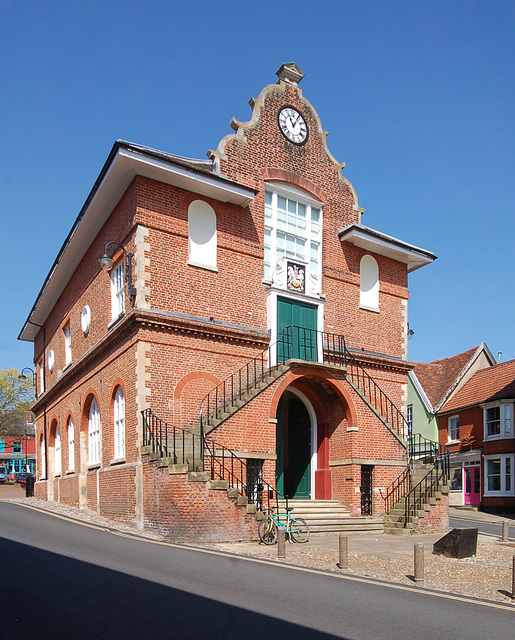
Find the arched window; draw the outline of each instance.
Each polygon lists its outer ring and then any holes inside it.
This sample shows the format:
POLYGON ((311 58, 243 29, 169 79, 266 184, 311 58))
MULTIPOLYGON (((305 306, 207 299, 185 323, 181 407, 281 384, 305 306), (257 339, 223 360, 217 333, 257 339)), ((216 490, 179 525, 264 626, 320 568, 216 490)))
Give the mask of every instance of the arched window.
POLYGON ((188 232, 189 236, 188 249, 188 263, 194 265, 211 269, 217 269, 217 221, 215 212, 211 206, 205 202, 200 200, 195 200, 189 205, 188 212, 188 232))
POLYGON ((93 399, 90 407, 88 423, 88 465, 96 465, 100 463, 100 422, 98 405, 96 399, 93 399))
POLYGON ((361 259, 360 266, 360 307, 370 310, 379 311, 379 272, 378 265, 375 259, 371 255, 366 255, 361 259))
POLYGON ((40 478, 46 478, 46 447, 44 435, 42 435, 40 441, 40 453, 41 463, 40 478))
POLYGON ((74 425, 73 421, 71 417, 69 417, 67 430, 68 432, 68 471, 74 471, 74 425))
POLYGON ((54 473, 56 476, 61 475, 62 471, 61 443, 59 429, 57 424, 55 429, 54 448, 54 473))
POLYGON ((114 455, 115 459, 125 459, 125 401, 123 392, 121 387, 118 387, 114 399, 114 455))

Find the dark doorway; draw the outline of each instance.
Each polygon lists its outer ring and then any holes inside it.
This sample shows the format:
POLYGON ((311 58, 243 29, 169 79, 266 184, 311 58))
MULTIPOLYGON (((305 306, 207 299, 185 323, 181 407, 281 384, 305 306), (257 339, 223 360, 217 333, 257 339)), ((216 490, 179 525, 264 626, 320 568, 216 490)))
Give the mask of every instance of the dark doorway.
POLYGON ((277 418, 276 446, 277 450, 276 475, 276 486, 279 493, 290 498, 303 499, 310 499, 311 447, 311 419, 308 411, 303 402, 293 394, 286 392, 281 399, 278 407, 277 418))
POLYGON ((372 488, 373 484, 372 482, 373 466, 371 465, 361 465, 361 515, 372 515, 372 488))

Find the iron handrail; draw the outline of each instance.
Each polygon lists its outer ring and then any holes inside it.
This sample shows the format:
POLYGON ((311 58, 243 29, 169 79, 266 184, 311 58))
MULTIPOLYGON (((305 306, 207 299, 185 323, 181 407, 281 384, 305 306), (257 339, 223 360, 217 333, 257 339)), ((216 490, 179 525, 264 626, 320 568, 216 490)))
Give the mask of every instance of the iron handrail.
POLYGON ((450 477, 450 453, 448 447, 417 434, 412 434, 408 441, 408 465, 404 471, 390 486, 383 497, 385 501, 385 512, 387 513, 403 498, 405 502, 403 521, 405 525, 422 507, 423 500, 447 484, 450 477), (416 461, 420 461, 426 464, 431 464, 432 468, 418 484, 413 483, 414 466, 416 461))
POLYGON ((203 438, 194 432, 170 425, 156 416, 151 409, 146 409, 141 412, 143 420, 143 446, 150 446, 153 452, 162 457, 171 458, 174 464, 186 464, 194 470, 208 472, 211 479, 227 480, 230 487, 236 489, 239 495, 247 497, 248 503, 256 504, 257 510, 270 509, 272 499, 278 505, 278 492, 262 478, 262 471, 254 474, 246 460, 228 448, 217 443, 209 437, 203 438), (195 458, 198 452, 200 458, 195 458))

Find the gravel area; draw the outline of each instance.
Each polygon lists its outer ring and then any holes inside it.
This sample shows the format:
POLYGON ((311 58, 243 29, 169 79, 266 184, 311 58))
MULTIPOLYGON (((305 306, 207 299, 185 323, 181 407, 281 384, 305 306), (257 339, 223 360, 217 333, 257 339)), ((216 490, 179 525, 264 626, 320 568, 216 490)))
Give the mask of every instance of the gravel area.
MULTIPOLYGON (((369 536, 369 542, 364 543, 361 535, 358 553, 353 552, 354 537, 349 535, 348 569, 343 572, 338 567, 338 536, 314 535, 307 545, 286 543, 286 558, 277 558, 277 546, 268 547, 257 543, 212 544, 197 546, 273 561, 382 580, 406 585, 415 586, 412 578, 414 570, 413 543, 423 540, 425 536, 410 536, 403 542, 391 540, 390 536, 369 536)), ((445 592, 513 604, 515 611, 515 600, 511 600, 513 560, 515 553, 515 543, 503 543, 496 537, 479 535, 476 556, 468 558, 457 559, 434 555, 429 551, 433 548, 426 542, 424 558, 424 582, 418 586, 445 592)), ((151 532, 137 532, 132 526, 111 521, 88 511, 82 511, 66 505, 32 498, 13 498, 6 501, 23 503, 47 511, 95 524, 100 527, 162 541, 162 537, 151 532)))

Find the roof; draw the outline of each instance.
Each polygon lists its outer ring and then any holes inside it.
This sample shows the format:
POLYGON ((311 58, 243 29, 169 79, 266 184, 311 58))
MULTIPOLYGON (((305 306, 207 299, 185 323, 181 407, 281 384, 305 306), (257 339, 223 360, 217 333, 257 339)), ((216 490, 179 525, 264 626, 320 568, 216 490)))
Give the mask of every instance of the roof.
POLYGON ((341 242, 347 242, 368 251, 383 255, 407 264, 409 273, 419 268, 427 265, 436 260, 436 256, 431 252, 360 224, 352 224, 344 228, 338 230, 339 237, 341 242))
POLYGON ((450 357, 437 360, 430 363, 415 363, 414 371, 422 387, 433 407, 436 407, 444 398, 451 387, 474 356, 483 345, 479 345, 464 352, 450 357))
POLYGON ((477 371, 458 393, 443 406, 442 411, 447 412, 488 402, 505 399, 511 399, 515 398, 515 359, 507 362, 499 364, 477 371))
POLYGON ((71 276, 93 240, 136 175, 141 175, 225 202, 231 202, 245 207, 256 195, 255 190, 230 180, 214 172, 212 161, 184 158, 131 143, 119 140, 114 145, 91 191, 48 274, 18 338, 22 340, 32 341, 40 330, 71 276))

